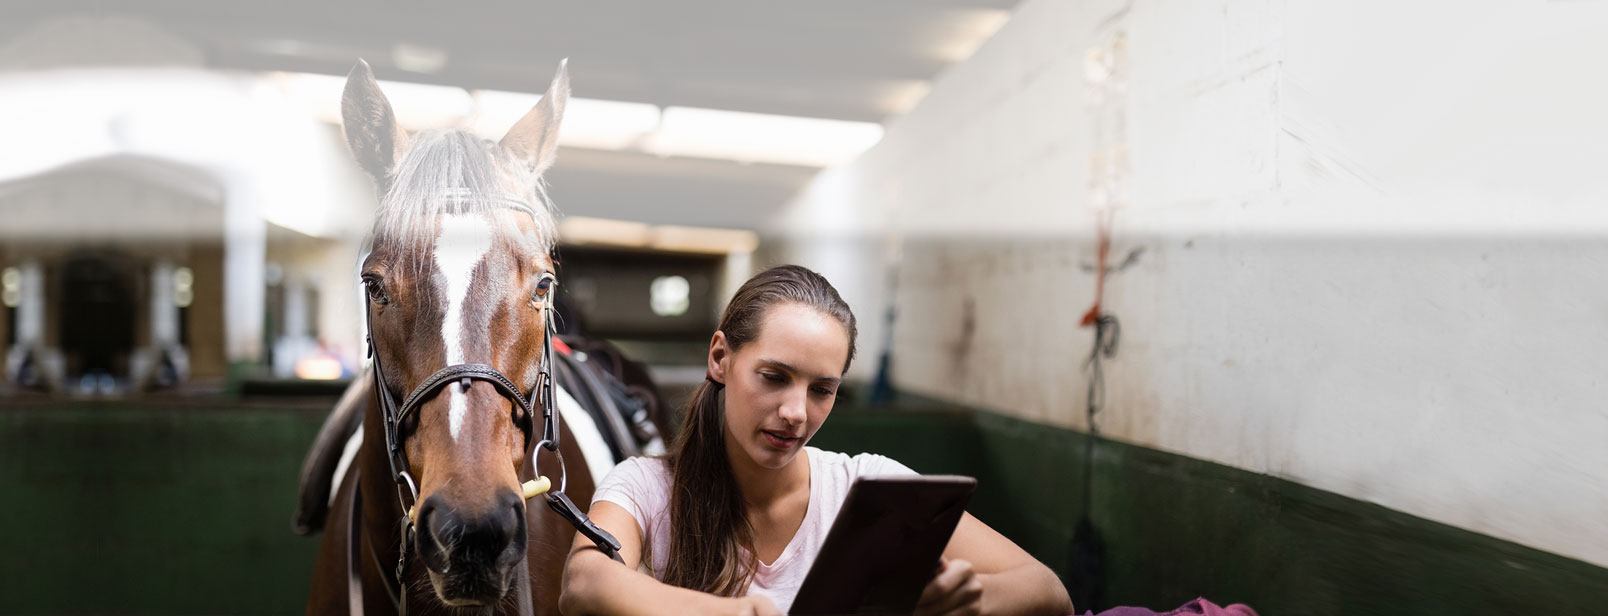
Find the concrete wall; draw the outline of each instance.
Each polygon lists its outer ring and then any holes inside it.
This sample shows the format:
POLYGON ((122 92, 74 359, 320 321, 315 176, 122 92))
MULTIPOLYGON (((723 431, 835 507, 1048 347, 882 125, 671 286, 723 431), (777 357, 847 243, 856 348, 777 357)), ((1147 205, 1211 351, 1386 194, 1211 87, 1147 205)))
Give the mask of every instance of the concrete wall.
MULTIPOLYGON (((1086 2, 1027 0, 996 37, 938 81, 925 101, 890 125, 883 141, 854 164, 824 172, 770 227, 782 259, 817 267, 838 284, 864 322, 877 321, 890 300, 900 316, 892 335, 896 385, 1052 425, 1083 429, 1091 332, 1076 322, 1094 301, 1095 213, 1113 211, 1112 262, 1128 264, 1108 277, 1104 308, 1122 321, 1122 338, 1106 372, 1110 400, 1097 425, 1107 436, 1287 479, 1593 563, 1608 563, 1608 425, 1600 367, 1608 364, 1608 187, 1593 178, 1608 162, 1608 86, 1593 77, 1608 69, 1608 6, 1601 3, 1478 3, 1086 2)), ((874 357, 885 332, 871 322, 860 339, 863 356, 874 357)))

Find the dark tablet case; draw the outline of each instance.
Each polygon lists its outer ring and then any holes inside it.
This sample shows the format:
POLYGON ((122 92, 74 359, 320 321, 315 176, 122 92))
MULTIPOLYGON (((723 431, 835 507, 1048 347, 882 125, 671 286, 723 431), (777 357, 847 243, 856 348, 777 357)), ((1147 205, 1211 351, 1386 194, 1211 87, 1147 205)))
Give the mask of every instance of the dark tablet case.
POLYGON ((854 483, 791 607, 791 616, 813 616, 833 614, 907 614, 912 612, 922 590, 938 570, 941 555, 955 529, 977 484, 972 477, 935 475, 860 479, 854 483))

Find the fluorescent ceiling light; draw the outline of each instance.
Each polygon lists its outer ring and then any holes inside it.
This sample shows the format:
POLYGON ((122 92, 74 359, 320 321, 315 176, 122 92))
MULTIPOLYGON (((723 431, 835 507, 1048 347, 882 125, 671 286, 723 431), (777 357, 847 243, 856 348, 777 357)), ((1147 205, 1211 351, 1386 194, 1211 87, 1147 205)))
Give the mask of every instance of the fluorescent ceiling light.
POLYGON ((1010 11, 1002 9, 975 9, 968 12, 956 25, 948 37, 944 39, 936 51, 939 57, 948 63, 957 63, 969 59, 983 43, 990 39, 1011 17, 1010 11))
MULTIPOLYGON (((660 108, 652 104, 577 98, 568 100, 560 133, 561 146, 617 151, 638 151, 661 156, 679 156, 817 167, 846 163, 879 141, 883 130, 880 124, 684 107, 660 108)), ((487 139, 497 140, 540 100, 540 95, 490 90, 466 91, 460 88, 381 80, 380 84, 403 127, 409 131, 463 127, 487 139)), ((340 125, 340 103, 345 81, 344 77, 296 73, 275 73, 271 78, 285 96, 322 121, 340 125)))
MULTIPOLYGON (((652 104, 571 98, 566 104, 559 137, 562 146, 609 150, 625 150, 634 148, 643 137, 657 129, 660 122, 660 109, 652 104)), ((478 90, 473 93, 477 116, 471 121, 471 130, 482 137, 498 140, 541 99, 541 95, 490 90, 478 90)))
POLYGON ((661 155, 673 155, 822 167, 847 162, 879 141, 882 135, 882 127, 874 123, 809 118, 683 107, 665 108, 660 129, 645 141, 644 150, 661 155))
MULTIPOLYGON (((379 81, 380 87, 390 102, 399 122, 408 130, 438 129, 460 127, 475 111, 475 102, 468 92, 461 88, 408 82, 379 81)), ((305 73, 278 73, 271 77, 288 99, 306 109, 320 120, 338 125, 342 122, 340 104, 346 81, 345 77, 305 73)))
POLYGON ((921 80, 903 80, 882 89, 877 96, 878 107, 891 116, 902 115, 913 109, 930 91, 932 82, 921 80))
POLYGON ((437 73, 446 65, 448 57, 446 51, 436 48, 400 43, 393 47, 392 56, 393 63, 400 69, 417 73, 437 73))

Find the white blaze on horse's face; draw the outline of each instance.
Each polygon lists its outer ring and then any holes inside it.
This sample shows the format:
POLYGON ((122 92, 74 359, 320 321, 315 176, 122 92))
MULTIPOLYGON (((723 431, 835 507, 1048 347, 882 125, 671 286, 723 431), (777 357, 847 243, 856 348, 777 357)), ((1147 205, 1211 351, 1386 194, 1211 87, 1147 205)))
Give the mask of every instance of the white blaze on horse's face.
MULTIPOLYGON (((441 328, 447 366, 465 363, 466 352, 462 340, 465 327, 463 309, 469 298, 475 271, 492 247, 493 234, 489 220, 484 215, 459 215, 442 216, 433 255, 437 279, 437 287, 447 306, 441 328)), ((450 392, 449 413, 449 431, 455 443, 459 438, 467 410, 467 397, 458 384, 447 387, 450 392)))

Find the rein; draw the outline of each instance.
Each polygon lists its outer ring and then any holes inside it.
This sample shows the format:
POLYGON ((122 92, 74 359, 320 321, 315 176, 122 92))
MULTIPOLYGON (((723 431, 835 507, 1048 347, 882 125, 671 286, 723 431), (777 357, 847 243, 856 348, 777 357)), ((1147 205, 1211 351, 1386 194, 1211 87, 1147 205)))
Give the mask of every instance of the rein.
MULTIPOLYGON (((501 395, 514 403, 514 422, 525 435, 525 457, 530 463, 530 479, 522 483, 523 497, 527 500, 542 495, 551 509, 612 559, 622 563, 619 540, 595 524, 566 494, 567 470, 560 448, 560 418, 555 409, 554 382, 551 372, 553 361, 553 304, 557 281, 548 273, 542 282, 549 285, 549 291, 542 300, 544 326, 541 362, 534 389, 527 395, 508 377, 490 365, 477 363, 459 363, 442 368, 417 385, 399 406, 386 382, 373 331, 369 307, 365 306, 367 354, 371 359, 374 384, 381 409, 389 464, 403 514, 400 521, 402 542, 393 577, 386 580, 387 589, 400 613, 406 614, 406 571, 416 538, 415 522, 419 488, 410 471, 405 449, 406 435, 402 434, 403 423, 440 390, 457 382, 466 392, 473 380, 491 383, 501 395), (540 447, 556 455, 559 465, 558 490, 551 490, 551 481, 539 472, 536 451, 540 447), (542 417, 542 434, 539 440, 535 432, 535 417, 538 407, 542 417)), ((520 576, 522 606, 529 608, 529 577, 527 564, 520 576)), ((530 212, 529 203, 509 198, 513 209, 530 212)), ((371 543, 369 552, 378 561, 371 543)), ((360 614, 361 600, 354 604, 360 614)), ((349 554, 358 547, 349 544, 349 554)), ((360 584, 360 576, 353 581, 360 584)))

